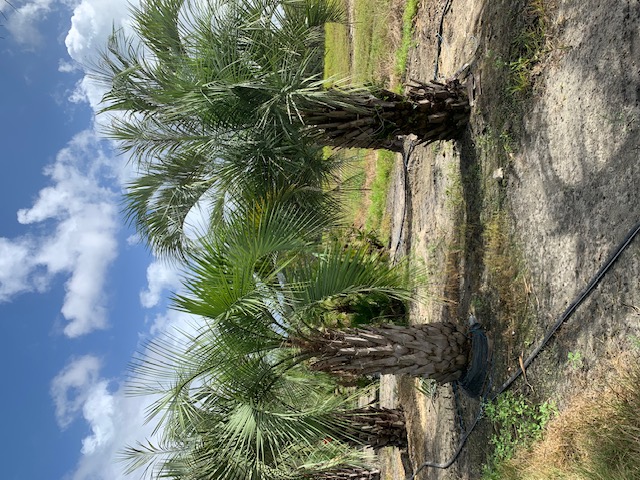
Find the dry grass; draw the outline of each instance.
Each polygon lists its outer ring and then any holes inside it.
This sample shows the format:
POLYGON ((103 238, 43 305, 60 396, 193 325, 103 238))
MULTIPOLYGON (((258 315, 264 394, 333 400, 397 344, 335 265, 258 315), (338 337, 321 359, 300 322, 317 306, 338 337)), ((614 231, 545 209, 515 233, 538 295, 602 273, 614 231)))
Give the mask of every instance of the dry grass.
POLYGON ((572 399, 570 406, 549 423, 544 439, 538 442, 527 452, 521 452, 503 466, 500 478, 507 480, 538 480, 547 479, 570 480, 630 480, 640 478, 640 381, 640 368, 637 355, 624 354, 608 367, 606 376, 572 399))
MULTIPOLYGON (((485 262, 488 278, 488 283, 493 291, 492 297, 493 309, 498 317, 498 324, 502 326, 503 334, 508 337, 504 339, 506 345, 526 345, 531 334, 531 317, 532 311, 531 302, 532 294, 530 285, 527 280, 525 268, 509 231, 509 221, 504 211, 498 211, 484 224, 485 262)), ((508 357, 512 356, 512 352, 507 352, 508 357)))

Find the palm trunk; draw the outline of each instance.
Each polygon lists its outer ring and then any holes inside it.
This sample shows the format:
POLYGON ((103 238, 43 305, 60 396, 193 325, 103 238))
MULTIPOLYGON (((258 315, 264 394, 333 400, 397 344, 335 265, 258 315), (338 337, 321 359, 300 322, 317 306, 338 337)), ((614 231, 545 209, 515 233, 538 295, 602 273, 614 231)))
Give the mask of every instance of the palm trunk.
POLYGON ((441 383, 447 383, 460 379, 466 370, 469 361, 470 343, 463 328, 451 323, 433 323, 409 326, 388 325, 340 330, 327 330, 311 337, 291 339, 292 344, 301 349, 302 353, 314 359, 310 367, 316 370, 337 374, 359 375, 376 374, 406 374, 411 376, 431 378, 441 383))
POLYGON ((346 106, 342 109, 336 108, 315 109, 303 113, 304 123, 317 132, 317 141, 323 145, 339 147, 372 148, 382 148, 401 152, 403 143, 401 136, 415 134, 421 143, 430 143, 437 140, 450 140, 459 137, 468 120, 470 108, 465 85, 461 85, 458 80, 452 80, 445 83, 432 82, 424 83, 414 82, 408 85, 408 92, 406 97, 387 90, 379 90, 369 94, 356 93, 343 95, 346 106))
POLYGON ((354 446, 368 446, 376 450, 385 447, 397 447, 402 449, 407 448, 407 434, 403 410, 372 407, 367 407, 346 412, 340 415, 344 420, 346 427, 336 436, 340 440, 354 446))

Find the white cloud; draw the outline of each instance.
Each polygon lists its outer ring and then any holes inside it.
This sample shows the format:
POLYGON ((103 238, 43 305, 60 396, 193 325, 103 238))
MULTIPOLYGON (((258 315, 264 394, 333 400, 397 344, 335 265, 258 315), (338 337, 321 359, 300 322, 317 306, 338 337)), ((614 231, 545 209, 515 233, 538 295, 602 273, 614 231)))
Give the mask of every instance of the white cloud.
POLYGON ((27 239, 23 238, 14 241, 6 238, 0 237, 0 302, 8 301, 17 294, 31 290, 36 287, 30 284, 29 277, 32 272, 29 259, 32 248, 31 242, 27 239))
MULTIPOLYGON (((74 421, 85 421, 91 432, 81 440, 80 457, 75 469, 68 477, 74 480, 120 480, 140 478, 140 470, 127 476, 124 472, 127 465, 120 461, 123 448, 150 441, 155 444, 162 433, 162 429, 154 433, 157 424, 155 420, 146 423, 148 408, 158 398, 152 395, 140 396, 131 396, 125 383, 118 384, 100 376, 101 362, 94 356, 89 355, 73 360, 53 379, 51 390, 59 425, 64 429, 74 421)), ((163 335, 167 332, 188 332, 194 335, 197 322, 194 317, 181 312, 168 311, 157 316, 151 329, 151 334, 155 336, 163 335)), ((179 334, 166 336, 166 341, 178 348, 184 347, 179 334)))
POLYGON ((71 362, 52 380, 50 392, 54 402, 56 419, 60 428, 66 428, 76 419, 88 397, 90 389, 96 384, 101 366, 100 360, 94 356, 88 355, 76 359, 71 362))
MULTIPOLYGON (((105 49, 107 41, 113 30, 122 28, 126 31, 131 31, 130 12, 130 7, 137 4, 137 1, 119 0, 82 0, 75 6, 71 20, 71 27, 66 36, 65 43, 70 57, 78 64, 88 66, 95 62, 99 57, 99 53, 105 49)), ((83 99, 90 104, 94 111, 98 111, 101 99, 106 91, 104 87, 98 84, 86 75, 77 85, 72 97, 72 101, 83 99)))
POLYGON ((27 48, 33 48, 38 46, 44 41, 41 33, 38 29, 38 23, 45 19, 47 15, 52 9, 53 0, 34 0, 18 7, 15 9, 9 9, 5 12, 8 16, 7 28, 17 42, 27 48))
POLYGON ((97 53, 106 46, 107 40, 113 29, 123 28, 128 29, 130 24, 130 5, 134 5, 138 2, 130 2, 126 0, 82 0, 75 6, 71 20, 71 27, 65 40, 69 55, 76 61, 82 64, 95 60, 97 53))
POLYGON ((80 66, 73 62, 70 62, 66 60, 60 59, 59 62, 58 71, 64 73, 71 73, 76 71, 80 69, 80 66))
POLYGON ((81 440, 81 456, 75 470, 70 477, 74 480, 119 480, 127 478, 137 478, 139 474, 127 476, 124 473, 125 465, 119 462, 119 454, 128 445, 133 445, 152 437, 153 424, 145 424, 145 411, 153 399, 149 397, 132 397, 125 394, 125 385, 118 385, 112 392, 108 387, 114 383, 100 376, 101 362, 96 356, 89 355, 72 360, 51 382, 51 393, 54 403, 57 421, 61 428, 65 428, 75 421, 82 420, 88 424, 91 433, 81 440))
POLYGON ((91 428, 92 434, 82 440, 82 446, 81 453, 85 455, 89 455, 109 444, 115 436, 115 405, 118 401, 113 395, 108 392, 108 381, 100 381, 89 392, 83 407, 83 415, 85 419, 89 424, 91 428))
POLYGON ((167 332, 182 332, 177 336, 181 336, 183 333, 196 336, 198 327, 201 323, 197 317, 186 313, 175 310, 167 310, 163 313, 157 314, 154 319, 151 327, 149 330, 149 334, 154 337, 165 334, 167 332))
POLYGON ((159 260, 156 260, 147 267, 147 278, 148 288, 140 293, 140 300, 143 307, 147 308, 151 308, 157 305, 160 301, 162 293, 166 290, 175 291, 181 286, 181 279, 180 274, 176 267, 163 262, 159 260))
POLYGON ((52 185, 41 190, 31 208, 18 210, 17 218, 23 225, 42 224, 42 228, 36 229, 37 234, 13 239, 0 238, 0 301, 10 301, 15 295, 27 291, 43 291, 53 277, 60 274, 70 275, 66 285, 66 294, 61 310, 68 323, 63 332, 70 337, 76 337, 107 326, 107 317, 103 292, 108 269, 117 255, 117 193, 105 186, 105 179, 112 178, 116 175, 109 166, 110 160, 96 135, 90 131, 84 131, 74 137, 65 149, 59 152, 53 165, 46 168, 45 173, 52 181, 52 185))

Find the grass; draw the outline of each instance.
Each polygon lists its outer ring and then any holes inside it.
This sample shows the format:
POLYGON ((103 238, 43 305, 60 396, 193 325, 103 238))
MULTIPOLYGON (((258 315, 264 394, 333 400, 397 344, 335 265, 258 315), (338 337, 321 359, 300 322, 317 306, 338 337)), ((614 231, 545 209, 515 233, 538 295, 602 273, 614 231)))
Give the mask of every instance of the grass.
POLYGON ((501 480, 538 480, 551 478, 561 480, 630 480, 640 478, 640 381, 640 369, 637 352, 624 354, 615 361, 613 366, 607 366, 608 378, 592 383, 591 388, 578 395, 564 411, 549 423, 542 439, 535 443, 529 451, 523 451, 501 465, 499 471, 501 480))
MULTIPOLYGON (((331 23, 325 25, 325 43, 324 66, 324 75, 325 79, 334 78, 345 78, 351 76, 350 53, 350 46, 347 26, 343 24, 331 23)), ((331 82, 327 82, 327 86, 330 86, 331 82)))
POLYGON ((505 41, 495 43, 481 59, 482 69, 493 81, 483 84, 483 94, 478 100, 478 110, 496 135, 506 134, 511 137, 512 146, 516 145, 518 140, 523 134, 522 120, 534 95, 536 79, 551 51, 555 48, 550 19, 556 7, 555 0, 526 0, 524 7, 506 13, 504 22, 496 27, 505 41))
POLYGON ((414 27, 414 23, 418 8, 419 0, 408 0, 406 3, 402 20, 402 37, 401 42, 396 54, 395 73, 398 77, 402 78, 406 70, 406 66, 408 58, 409 50, 413 43, 414 27))
POLYGON ((510 88, 513 93, 527 93, 531 87, 536 65, 549 53, 550 49, 548 38, 548 25, 549 6, 545 0, 531 0, 525 12, 524 18, 526 23, 523 29, 513 42, 513 53, 508 65, 510 73, 510 88))
POLYGON ((388 151, 379 151, 376 160, 375 175, 371 187, 370 202, 365 222, 365 229, 379 232, 381 238, 385 238, 390 235, 388 221, 385 217, 387 198, 393 167, 395 160, 395 154, 388 151))
POLYGON ((389 38, 389 26, 388 17, 391 5, 390 0, 354 0, 354 40, 353 50, 354 66, 352 74, 355 81, 359 83, 383 83, 385 76, 382 66, 393 53, 393 48, 389 38))

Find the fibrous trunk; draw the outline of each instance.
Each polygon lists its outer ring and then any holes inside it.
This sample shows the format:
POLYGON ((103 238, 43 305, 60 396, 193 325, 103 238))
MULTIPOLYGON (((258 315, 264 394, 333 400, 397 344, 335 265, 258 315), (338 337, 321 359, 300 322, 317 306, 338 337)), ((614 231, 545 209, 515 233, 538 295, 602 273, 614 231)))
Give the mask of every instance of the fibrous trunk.
POLYGON ((443 322, 408 326, 387 325, 341 330, 325 330, 312 337, 291 339, 307 356, 314 357, 310 368, 336 374, 358 375, 377 374, 406 374, 411 376, 431 378, 441 383, 451 382, 459 379, 464 373, 468 364, 470 350, 469 341, 464 330, 455 324, 443 322))
POLYGON ((377 90, 369 94, 356 93, 344 95, 345 108, 326 107, 303 113, 303 120, 316 134, 317 141, 323 145, 339 147, 372 148, 383 148, 401 152, 403 143, 401 136, 416 134, 420 143, 428 143, 438 140, 450 140, 458 137, 467 123, 470 109, 466 88, 456 79, 445 83, 433 82, 413 82, 409 84, 407 94, 402 95, 386 90, 377 90))
POLYGON ((343 431, 337 435, 340 440, 355 446, 368 446, 376 450, 385 447, 407 448, 407 434, 404 414, 403 410, 372 407, 367 407, 346 412, 340 415, 344 420, 346 426, 343 431))

